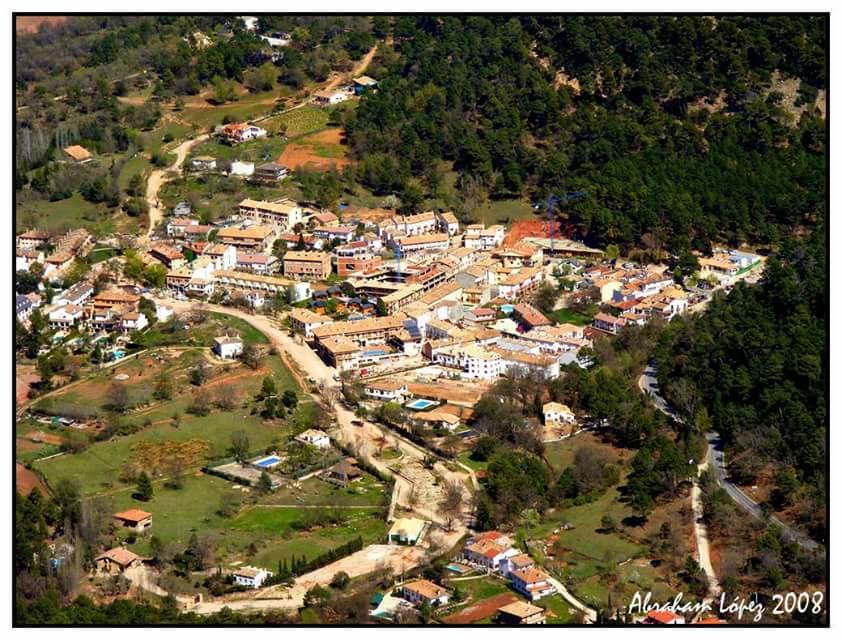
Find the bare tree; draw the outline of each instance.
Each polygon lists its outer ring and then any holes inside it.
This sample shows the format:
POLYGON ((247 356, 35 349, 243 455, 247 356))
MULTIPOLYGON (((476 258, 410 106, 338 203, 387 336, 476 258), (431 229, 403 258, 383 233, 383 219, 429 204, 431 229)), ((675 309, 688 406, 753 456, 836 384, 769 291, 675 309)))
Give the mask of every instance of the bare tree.
POLYGON ((448 530, 452 530, 452 526, 454 521, 462 517, 462 513, 464 501, 463 491, 461 486, 458 482, 452 481, 445 481, 445 494, 440 506, 440 511, 445 517, 448 530))

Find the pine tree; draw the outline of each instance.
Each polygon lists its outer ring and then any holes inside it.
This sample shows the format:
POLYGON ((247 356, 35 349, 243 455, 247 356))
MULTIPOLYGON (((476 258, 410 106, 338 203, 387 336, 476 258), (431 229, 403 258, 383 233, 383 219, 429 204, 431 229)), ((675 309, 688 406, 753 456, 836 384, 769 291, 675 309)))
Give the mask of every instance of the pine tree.
POLYGON ((134 497, 137 499, 145 502, 150 500, 153 496, 153 487, 151 481, 145 471, 139 475, 137 482, 137 488, 134 497))

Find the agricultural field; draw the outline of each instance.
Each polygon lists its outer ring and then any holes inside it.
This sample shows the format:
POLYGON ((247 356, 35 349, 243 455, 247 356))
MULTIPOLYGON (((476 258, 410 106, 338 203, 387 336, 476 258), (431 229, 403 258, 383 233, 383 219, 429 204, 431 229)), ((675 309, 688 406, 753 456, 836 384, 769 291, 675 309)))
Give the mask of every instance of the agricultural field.
POLYGON ((271 133, 283 131, 288 139, 322 130, 326 127, 329 119, 328 111, 318 107, 307 105, 266 119, 260 122, 261 126, 271 133))
POLYGON ((168 145, 173 144, 181 139, 189 137, 193 132, 193 128, 177 122, 168 122, 141 136, 141 143, 145 151, 151 155, 159 152, 168 145))

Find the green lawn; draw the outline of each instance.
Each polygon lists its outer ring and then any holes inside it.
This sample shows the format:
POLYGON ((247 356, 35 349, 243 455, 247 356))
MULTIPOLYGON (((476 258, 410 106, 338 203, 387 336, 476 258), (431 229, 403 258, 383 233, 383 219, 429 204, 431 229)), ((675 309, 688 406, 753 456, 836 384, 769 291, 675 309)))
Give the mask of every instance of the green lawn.
POLYGON ((575 611, 559 594, 543 598, 535 604, 544 608, 546 612, 546 624, 558 625, 567 624, 573 622, 575 611))
POLYGON ((590 325, 596 312, 596 308, 593 313, 588 313, 584 314, 575 312, 569 309, 557 309, 548 314, 548 317, 558 324, 570 323, 579 326, 590 325))
POLYGON ((459 589, 466 597, 472 599, 466 605, 475 603, 493 596, 510 591, 509 584, 505 579, 486 576, 474 579, 456 580, 450 580, 447 585, 451 590, 458 586, 459 589))
MULTIPOLYGON (((481 470, 485 470, 488 465, 488 461, 478 461, 471 459, 471 451, 464 451, 457 456, 457 460, 472 469, 476 471, 481 470)), ((549 444, 547 448, 549 449, 549 444)))

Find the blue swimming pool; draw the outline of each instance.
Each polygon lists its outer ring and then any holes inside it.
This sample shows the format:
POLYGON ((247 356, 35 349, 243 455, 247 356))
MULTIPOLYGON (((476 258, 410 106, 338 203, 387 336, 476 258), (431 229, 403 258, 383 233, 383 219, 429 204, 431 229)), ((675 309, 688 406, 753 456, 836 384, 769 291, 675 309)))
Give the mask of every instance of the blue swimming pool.
POLYGON ((418 399, 404 405, 408 408, 415 410, 423 410, 438 404, 437 402, 425 399, 418 399))
POLYGON ((256 465, 263 468, 270 468, 280 463, 281 459, 277 456, 269 456, 255 462, 256 465))
POLYGON ((514 311, 514 305, 506 304, 502 305, 501 305, 500 309, 504 314, 509 315, 514 311))

